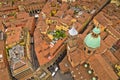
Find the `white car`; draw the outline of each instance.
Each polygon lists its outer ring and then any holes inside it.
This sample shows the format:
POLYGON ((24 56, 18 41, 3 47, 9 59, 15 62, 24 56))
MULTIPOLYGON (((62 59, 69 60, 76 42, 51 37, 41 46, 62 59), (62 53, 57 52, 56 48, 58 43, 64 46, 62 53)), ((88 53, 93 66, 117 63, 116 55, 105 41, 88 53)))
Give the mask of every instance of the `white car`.
POLYGON ((55 73, 57 72, 52 72, 52 76, 55 76, 55 73))
POLYGON ((58 67, 56 67, 55 70, 56 73, 58 71, 58 67))

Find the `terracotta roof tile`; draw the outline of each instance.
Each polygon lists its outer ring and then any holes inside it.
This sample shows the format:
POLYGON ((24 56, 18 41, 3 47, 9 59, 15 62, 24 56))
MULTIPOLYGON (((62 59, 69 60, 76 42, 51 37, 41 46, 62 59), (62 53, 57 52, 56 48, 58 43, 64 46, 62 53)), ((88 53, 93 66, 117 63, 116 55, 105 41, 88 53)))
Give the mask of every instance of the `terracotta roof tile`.
POLYGON ((115 27, 109 26, 107 28, 110 32, 111 33, 117 37, 118 38, 120 38, 120 33, 116 30, 113 28, 115 27))
POLYGON ((71 73, 74 79, 75 80, 86 80, 84 79, 89 80, 90 79, 94 76, 95 76, 94 72, 93 74, 89 75, 87 71, 91 69, 90 68, 86 68, 82 65, 78 65, 78 66, 74 68, 70 68, 71 73))
POLYGON ((52 60, 50 59, 53 59, 59 52, 59 50, 61 50, 62 45, 64 41, 64 39, 62 40, 58 40, 58 41, 54 46, 50 48, 50 46, 45 40, 41 38, 42 34, 41 36, 40 31, 39 29, 36 29, 34 34, 35 46, 35 50, 38 60, 39 64, 41 65, 45 64, 50 61, 52 60))
POLYGON ((4 56, 3 57, 2 60, 3 58, 3 62, 0 61, 0 79, 5 80, 9 80, 10 78, 8 70, 6 66, 7 64, 5 60, 4 45, 4 41, 0 41, 0 55, 4 56))
POLYGON ((118 59, 114 56, 110 50, 107 50, 101 55, 110 65, 114 65, 119 62, 118 59))
POLYGON ((113 37, 114 36, 109 35, 105 38, 104 42, 110 47, 108 48, 112 47, 112 45, 118 40, 113 37))
POLYGON ((10 80, 10 78, 9 73, 7 68, 3 68, 5 69, 0 70, 0 79, 3 80, 10 80))
MULTIPOLYGON (((109 26, 107 25, 112 25, 112 22, 108 19, 106 18, 103 12, 100 12, 94 19, 100 24, 104 26, 105 27, 109 26)), ((97 24, 96 23, 96 25, 97 25, 97 24)))
POLYGON ((12 28, 8 28, 6 33, 7 33, 6 45, 7 43, 8 45, 11 44, 15 43, 20 41, 20 37, 22 29, 20 27, 16 28, 17 27, 10 27, 12 28))
POLYGON ((117 80, 118 78, 118 77, 115 73, 113 69, 104 59, 101 55, 97 54, 93 56, 89 59, 89 64, 91 65, 91 69, 92 67, 93 69, 97 75, 99 79, 104 80, 102 79, 109 80, 117 80), (98 67, 98 65, 99 65, 99 66, 98 67), (102 68, 101 69, 101 67, 102 67, 102 68), (111 77, 111 75, 112 75, 112 76, 111 77))
POLYGON ((59 65, 60 66, 60 70, 64 73, 68 71, 69 71, 70 63, 69 64, 68 59, 66 55, 65 57, 59 65))

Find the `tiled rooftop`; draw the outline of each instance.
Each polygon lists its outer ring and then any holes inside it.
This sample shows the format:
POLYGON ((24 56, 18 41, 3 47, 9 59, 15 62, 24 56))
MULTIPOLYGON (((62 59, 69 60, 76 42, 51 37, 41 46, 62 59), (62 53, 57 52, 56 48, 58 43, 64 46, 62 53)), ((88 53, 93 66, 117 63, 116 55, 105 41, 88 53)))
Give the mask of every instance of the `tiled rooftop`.
POLYGON ((4 41, 3 40, 1 41, 0 39, 0 79, 7 80, 11 79, 10 78, 8 69, 6 59, 5 52, 4 49, 5 51, 4 47, 5 49, 4 45, 4 41))
MULTIPOLYGON (((8 0, 8 3, 0 3, 0 31, 5 31, 6 35, 7 35, 5 44, 4 43, 4 42, 0 40, 0 58, 1 60, 1 55, 4 51, 3 45, 8 45, 6 46, 17 43, 21 41, 21 35, 24 27, 25 27, 29 30, 30 34, 34 36, 34 41, 35 51, 38 61, 40 65, 50 64, 54 63, 55 60, 59 54, 61 52, 65 49, 67 49, 66 44, 66 40, 68 37, 68 31, 71 27, 74 23, 76 31, 77 30, 79 34, 78 33, 79 38, 78 43, 78 48, 74 51, 70 54, 67 50, 67 54, 63 60, 60 64, 60 68, 63 73, 67 71, 71 73, 75 80, 88 80, 92 78, 97 76, 99 80, 117 80, 118 76, 115 74, 113 66, 117 63, 119 63, 120 62, 120 58, 119 54, 120 52, 119 43, 117 43, 119 45, 116 45, 116 42, 120 39, 120 27, 119 29, 120 23, 119 25, 120 19, 120 8, 116 6, 117 5, 112 3, 108 5, 91 21, 92 22, 88 25, 87 29, 83 30, 84 26, 89 18, 95 13, 106 0, 77 0, 68 4, 68 2, 64 2, 65 0, 60 4, 57 0, 26 0, 22 1, 17 1, 12 5, 8 0), (96 49, 95 53, 90 56, 83 51, 85 45, 84 45, 83 41, 86 35, 91 31, 94 26, 98 26, 98 22, 101 28, 102 32, 100 33, 101 37, 101 42, 100 47, 96 49), (65 34, 66 32, 66 38, 57 40, 55 41, 49 38, 48 34, 46 34, 50 31, 54 31, 57 29, 56 26, 67 28, 65 34), (83 62, 89 62, 89 68, 85 68, 83 62), (74 67, 71 64, 68 59, 69 57, 73 60, 71 61, 76 64, 74 67), (92 69, 94 71, 92 75, 88 74, 89 69, 92 69), (34 16, 31 15, 38 14, 39 18, 35 20, 34 16), (7 29, 5 30, 3 26, 2 22, 6 25, 7 29), (119 48, 115 49, 113 45, 115 45, 119 48), (20 7, 21 5, 21 9, 23 8, 24 9, 20 11, 20 7), (39 15, 36 11, 40 11, 39 15)), ((4 80, 8 80, 7 77, 3 78, 5 76, 9 73, 6 69, 1 70, 4 66, 3 64, 8 64, 6 63, 0 63, 0 72, 4 74, 0 74, 0 79, 4 80), (3 73, 4 70, 6 73, 3 73)), ((16 66, 15 70, 22 66, 25 66, 14 72, 18 73, 25 68, 29 67, 22 62, 22 61, 17 64, 16 63, 17 67, 16 66), (23 63, 23 65, 20 64, 23 63)), ((4 0, 0 0, 0 2, 2 1, 4 0)), ((30 47, 30 45, 27 46, 30 47)))
POLYGON ((13 28, 8 28, 6 32, 7 36, 6 44, 10 45, 11 44, 19 42, 20 40, 21 31, 22 31, 21 27, 15 28, 17 27, 11 27, 13 28))
POLYGON ((117 80, 118 78, 118 77, 115 73, 113 69, 110 65, 107 64, 109 63, 105 63, 107 62, 103 59, 104 58, 100 56, 102 55, 97 54, 93 56, 89 59, 89 62, 91 66, 92 69, 93 67, 93 69, 97 75, 101 80, 103 79, 108 80, 117 80), (99 66, 98 67, 98 65, 99 65, 99 66), (101 69, 101 67, 102 67, 102 68, 101 69), (112 76, 111 77, 111 75, 112 75, 112 76))

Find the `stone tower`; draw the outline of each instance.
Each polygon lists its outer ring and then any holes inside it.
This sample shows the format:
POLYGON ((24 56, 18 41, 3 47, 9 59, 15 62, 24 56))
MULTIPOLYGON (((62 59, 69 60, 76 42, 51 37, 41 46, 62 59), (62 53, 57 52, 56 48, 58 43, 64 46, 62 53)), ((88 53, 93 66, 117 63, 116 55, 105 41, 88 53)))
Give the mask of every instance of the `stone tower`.
POLYGON ((67 46, 68 52, 74 52, 72 51, 76 50, 77 46, 78 47, 77 43, 77 39, 78 33, 74 26, 72 26, 72 28, 68 31, 69 35, 68 42, 67 46))
POLYGON ((78 42, 78 33, 74 26, 72 26, 72 28, 68 31, 69 35, 67 46, 67 55, 68 59, 72 66, 73 67, 77 66, 79 63, 79 59, 76 63, 76 59, 75 59, 77 55, 80 55, 78 54, 77 54, 78 42))

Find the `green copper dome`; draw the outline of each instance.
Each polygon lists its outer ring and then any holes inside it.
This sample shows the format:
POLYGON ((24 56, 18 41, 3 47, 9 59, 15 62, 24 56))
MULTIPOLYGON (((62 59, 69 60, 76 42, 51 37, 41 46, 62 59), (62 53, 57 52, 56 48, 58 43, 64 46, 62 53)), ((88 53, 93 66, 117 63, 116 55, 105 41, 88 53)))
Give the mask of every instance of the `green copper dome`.
MULTIPOLYGON (((99 34, 98 37, 94 37, 93 38, 92 33, 90 33, 85 37, 84 41, 87 46, 91 48, 96 48, 100 47, 100 41, 101 39, 99 34)), ((93 30, 93 33, 98 34, 100 33, 100 29, 95 27, 93 30)))
POLYGON ((97 27, 95 27, 92 31, 94 32, 92 33, 99 34, 100 33, 100 29, 97 27))

